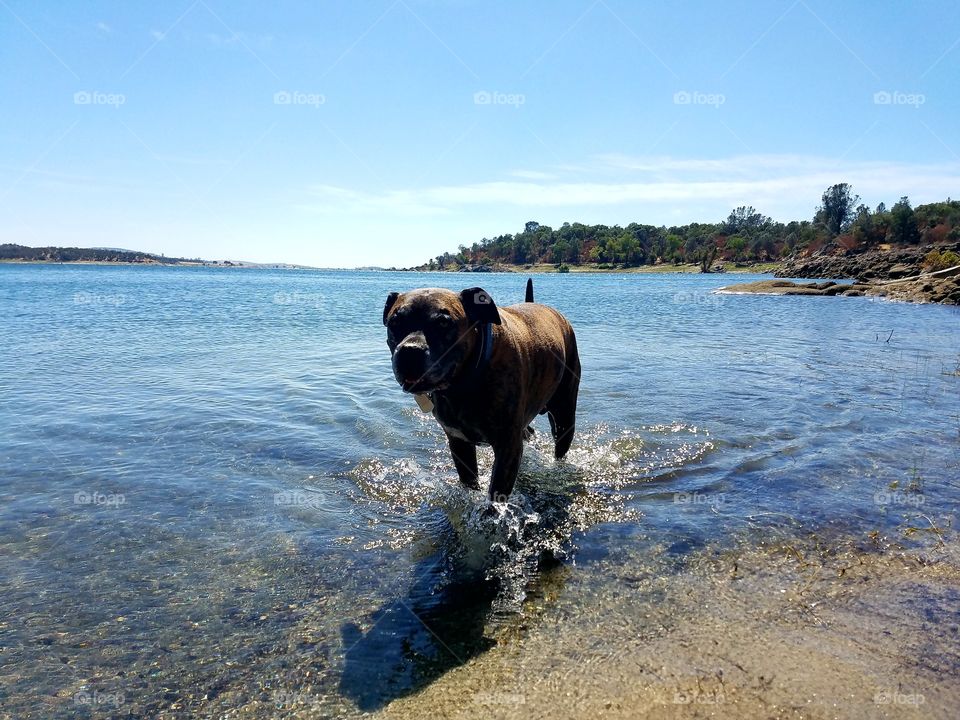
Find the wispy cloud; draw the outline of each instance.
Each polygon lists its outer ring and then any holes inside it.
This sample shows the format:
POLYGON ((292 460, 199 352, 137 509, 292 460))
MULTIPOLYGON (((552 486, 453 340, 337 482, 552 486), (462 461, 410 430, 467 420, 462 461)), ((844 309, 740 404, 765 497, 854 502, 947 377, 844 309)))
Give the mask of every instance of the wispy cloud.
POLYGON ((157 29, 150 29, 149 34, 150 38, 156 42, 167 40, 179 40, 184 43, 199 44, 203 43, 221 48, 238 47, 242 48, 254 47, 258 49, 269 49, 274 43, 274 36, 237 31, 212 32, 200 33, 189 30, 183 30, 178 32, 164 31, 157 29))
POLYGON ((533 209, 569 208, 570 213, 619 206, 656 207, 661 215, 673 215, 685 207, 751 204, 782 219, 794 219, 796 207, 814 207, 826 187, 837 182, 849 182, 869 202, 893 202, 901 195, 909 195, 921 203, 945 198, 960 185, 960 163, 918 164, 887 162, 857 162, 839 163, 828 158, 785 155, 748 155, 719 159, 652 158, 606 155, 592 159, 591 170, 568 171, 566 180, 548 172, 516 171, 509 173, 513 179, 455 185, 392 189, 375 194, 332 185, 313 185, 307 190, 311 200, 302 206, 318 211, 367 213, 374 212, 402 215, 443 215, 479 207, 523 207, 533 209), (616 172, 617 178, 610 179, 609 172, 616 172))
POLYGON ((112 33, 112 28, 106 23, 102 21, 96 22, 96 28, 103 33, 108 34, 112 33))
POLYGON ((794 174, 801 172, 817 171, 833 165, 835 161, 822 157, 785 154, 757 155, 738 155, 720 158, 675 158, 668 156, 632 156, 620 154, 603 154, 594 157, 595 167, 643 173, 659 174, 664 173, 705 173, 726 175, 753 175, 771 173, 783 173, 794 174))

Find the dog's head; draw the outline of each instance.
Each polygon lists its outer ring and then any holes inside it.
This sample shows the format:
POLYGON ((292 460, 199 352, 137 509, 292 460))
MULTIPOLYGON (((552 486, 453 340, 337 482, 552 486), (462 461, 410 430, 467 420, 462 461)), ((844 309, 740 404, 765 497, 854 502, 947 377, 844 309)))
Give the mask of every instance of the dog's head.
POLYGON ((432 288, 418 289, 403 293, 391 292, 387 297, 383 312, 383 322, 387 329, 387 343, 391 351, 394 376, 406 392, 423 393, 446 388, 451 383, 467 360, 474 359, 478 341, 477 327, 484 323, 501 324, 501 319, 495 303, 483 289, 475 287, 464 290, 458 294, 449 290, 432 288))

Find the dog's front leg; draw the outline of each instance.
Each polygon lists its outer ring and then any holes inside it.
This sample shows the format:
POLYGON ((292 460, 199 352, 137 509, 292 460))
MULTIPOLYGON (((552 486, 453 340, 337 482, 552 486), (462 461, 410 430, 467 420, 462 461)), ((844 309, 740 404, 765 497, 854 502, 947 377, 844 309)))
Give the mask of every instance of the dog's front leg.
POLYGON ((505 442, 494 445, 494 460, 489 495, 491 502, 506 502, 512 492, 517 476, 522 454, 522 434, 518 433, 517 437, 505 442))
POLYGON ((468 488, 476 490, 480 489, 478 477, 476 446, 468 441, 447 434, 448 442, 455 466, 461 483, 468 488))

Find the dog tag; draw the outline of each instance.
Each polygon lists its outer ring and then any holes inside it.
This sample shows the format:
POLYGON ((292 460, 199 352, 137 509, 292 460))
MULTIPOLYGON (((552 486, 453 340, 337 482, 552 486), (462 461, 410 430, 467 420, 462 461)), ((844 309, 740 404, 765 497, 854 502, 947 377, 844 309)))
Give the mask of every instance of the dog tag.
POLYGON ((415 394, 414 396, 417 403, 422 412, 427 413, 431 412, 434 406, 434 404, 428 394, 423 393, 421 394, 415 394))

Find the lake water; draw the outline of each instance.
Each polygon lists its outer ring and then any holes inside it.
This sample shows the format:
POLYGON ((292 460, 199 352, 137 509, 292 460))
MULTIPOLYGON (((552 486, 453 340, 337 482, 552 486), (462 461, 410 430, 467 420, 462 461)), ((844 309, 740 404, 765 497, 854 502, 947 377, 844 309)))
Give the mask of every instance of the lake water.
MULTIPOLYGON (((525 276, 495 275, 0 265, 0 674, 0 708, 18 718, 176 714, 293 715, 305 706, 321 716, 354 716, 410 693, 551 611, 551 599, 579 572, 611 554, 664 570, 707 545, 734 545, 818 533, 860 538, 873 531, 906 542, 923 542, 902 528, 952 519, 960 494, 960 309, 875 300, 715 295, 715 288, 755 276, 596 274, 534 276, 536 298, 563 311, 576 328, 583 369, 576 440, 566 463, 553 462, 545 421, 527 448, 517 489, 502 517, 482 520, 483 495, 460 489, 440 429, 393 380, 380 313, 389 290, 482 285, 501 306, 522 300, 525 276)), ((587 602, 569 622, 598 622, 604 607, 587 602)), ((481 468, 489 472, 490 452, 481 452, 481 468)))

